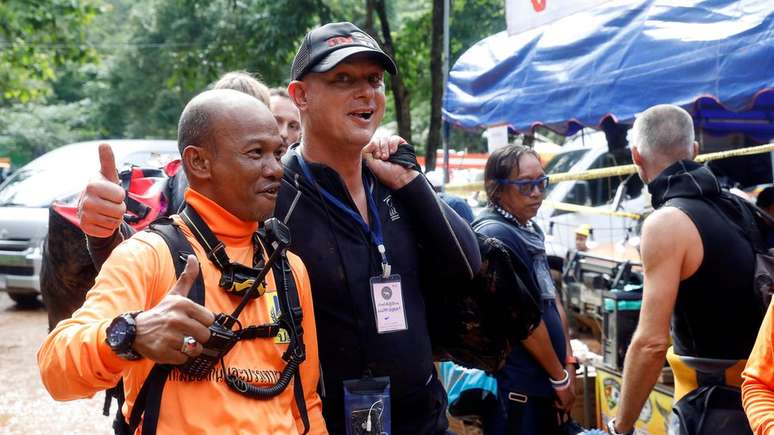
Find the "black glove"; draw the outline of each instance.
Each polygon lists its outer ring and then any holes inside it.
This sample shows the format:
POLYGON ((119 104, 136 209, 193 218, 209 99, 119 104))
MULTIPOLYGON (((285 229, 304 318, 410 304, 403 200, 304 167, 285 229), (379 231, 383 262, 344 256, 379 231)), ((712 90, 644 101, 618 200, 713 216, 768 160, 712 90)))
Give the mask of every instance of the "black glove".
POLYGON ((413 146, 407 143, 401 143, 398 147, 395 153, 390 156, 388 160, 390 162, 404 167, 409 169, 413 169, 419 172, 423 172, 417 160, 415 150, 413 146))

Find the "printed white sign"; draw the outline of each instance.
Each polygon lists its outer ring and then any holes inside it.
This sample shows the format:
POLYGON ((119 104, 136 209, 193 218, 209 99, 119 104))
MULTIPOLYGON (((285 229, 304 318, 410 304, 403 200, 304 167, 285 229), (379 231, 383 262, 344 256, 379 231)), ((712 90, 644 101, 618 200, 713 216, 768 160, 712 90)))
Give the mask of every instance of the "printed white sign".
POLYGON ((560 19, 594 7, 609 0, 506 0, 506 16, 508 33, 512 35, 526 31, 531 29, 560 19))
POLYGON ((489 127, 486 132, 487 136, 487 140, 488 152, 491 153, 496 150, 500 148, 505 147, 508 143, 508 129, 507 125, 501 125, 497 126, 489 127))

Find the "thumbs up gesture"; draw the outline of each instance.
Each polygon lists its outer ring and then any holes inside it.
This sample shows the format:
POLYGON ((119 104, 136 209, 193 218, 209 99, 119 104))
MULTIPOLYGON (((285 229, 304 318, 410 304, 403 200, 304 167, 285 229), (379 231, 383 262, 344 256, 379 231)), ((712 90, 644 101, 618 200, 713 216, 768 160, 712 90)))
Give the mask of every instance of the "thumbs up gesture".
POLYGON ((79 201, 78 208, 78 214, 81 224, 81 229, 89 236, 104 238, 110 237, 120 226, 126 209, 124 202, 125 192, 118 183, 118 175, 114 156, 110 145, 104 143, 99 145, 100 172, 88 184, 79 201))
POLYGON ((202 343, 206 343, 210 337, 209 327, 214 321, 214 314, 202 306, 190 300, 187 296, 199 273, 199 263, 194 255, 189 255, 185 269, 168 293, 154 308, 139 314, 136 318, 136 333, 133 349, 144 357, 163 364, 182 364, 190 357, 197 357, 202 351, 202 343))

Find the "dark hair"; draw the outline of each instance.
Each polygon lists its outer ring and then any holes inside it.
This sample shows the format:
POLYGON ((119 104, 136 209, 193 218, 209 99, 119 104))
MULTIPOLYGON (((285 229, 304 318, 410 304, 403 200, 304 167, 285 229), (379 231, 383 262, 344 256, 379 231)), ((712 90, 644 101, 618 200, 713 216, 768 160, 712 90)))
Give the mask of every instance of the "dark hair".
POLYGON ((756 205, 761 208, 766 208, 774 204, 774 186, 769 186, 761 191, 757 196, 756 205))
POLYGON ((184 110, 179 121, 178 130, 178 143, 179 151, 182 157, 184 149, 189 146, 196 146, 201 147, 205 146, 211 137, 212 124, 210 121, 210 114, 207 108, 200 105, 192 105, 188 110, 184 110))
POLYGON ((485 183, 485 190, 490 204, 499 205, 499 197, 503 186, 497 182, 497 179, 505 179, 509 178, 514 167, 519 174, 519 161, 522 156, 527 155, 533 156, 539 160, 538 154, 531 148, 520 145, 508 145, 491 153, 486 164, 484 177, 485 183))
POLYGON ((212 89, 232 89, 255 97, 269 107, 270 103, 270 95, 269 88, 259 80, 256 76, 244 71, 233 71, 225 74, 212 85, 212 89))

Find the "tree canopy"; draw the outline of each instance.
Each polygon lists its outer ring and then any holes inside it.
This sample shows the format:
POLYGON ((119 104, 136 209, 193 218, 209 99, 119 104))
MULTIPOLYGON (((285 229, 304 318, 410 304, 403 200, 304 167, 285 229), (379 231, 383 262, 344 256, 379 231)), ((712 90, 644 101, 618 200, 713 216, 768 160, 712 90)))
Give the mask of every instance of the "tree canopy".
MULTIPOLYGON (((383 123, 396 132, 408 124, 414 144, 422 151, 428 134, 433 81, 441 78, 429 75, 430 67, 433 0, 294 0, 281 3, 273 0, 9 0, 0 4, 0 32, 0 91, 0 156, 11 155, 15 164, 21 164, 48 150, 73 141, 100 138, 174 138, 179 114, 186 101, 228 71, 241 70, 255 73, 270 86, 287 86, 291 61, 304 34, 313 27, 331 21, 351 21, 373 34, 382 44, 391 41, 403 88, 399 97, 395 86, 388 86, 388 110, 383 123), (396 106, 408 111, 401 117, 397 115, 396 106)), ((452 61, 466 48, 489 34, 506 29, 502 0, 453 0, 450 20, 452 61)), ((474 135, 470 144, 476 145, 482 139, 474 135)))

